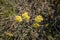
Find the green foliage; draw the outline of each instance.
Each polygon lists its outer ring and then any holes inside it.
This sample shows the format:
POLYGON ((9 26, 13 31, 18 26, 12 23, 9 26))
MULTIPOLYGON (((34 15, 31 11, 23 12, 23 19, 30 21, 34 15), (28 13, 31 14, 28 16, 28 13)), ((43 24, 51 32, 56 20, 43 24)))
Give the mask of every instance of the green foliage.
MULTIPOLYGON (((55 14, 58 14, 54 12, 57 12, 54 10, 56 9, 52 8, 52 3, 54 8, 56 6, 54 6, 55 4, 53 3, 57 3, 58 0, 57 1, 51 0, 0 0, 0 40, 15 40, 13 39, 18 40, 48 40, 46 39, 51 40, 60 40, 60 31, 59 33, 60 29, 60 25, 58 25, 58 23, 59 21, 60 23, 60 21, 57 20, 59 20, 60 20, 59 17, 60 19, 60 15, 58 18, 59 13, 58 15, 55 14), (24 21, 20 23, 15 21, 15 16, 17 15, 21 16, 23 12, 25 12, 26 11, 31 15, 28 15, 32 17, 30 18, 29 22, 24 21), (40 24, 40 21, 39 23, 41 26, 40 27, 35 29, 35 27, 34 29, 32 25, 34 22, 34 17, 38 16, 36 15, 42 15, 44 19, 43 20, 40 24), (6 35, 5 31, 6 32, 10 32, 13 33, 13 36, 6 35), (47 24, 49 25, 46 25, 47 24)), ((58 13, 60 9, 58 5, 57 7, 59 8, 57 9, 56 10, 58 10, 58 13)))

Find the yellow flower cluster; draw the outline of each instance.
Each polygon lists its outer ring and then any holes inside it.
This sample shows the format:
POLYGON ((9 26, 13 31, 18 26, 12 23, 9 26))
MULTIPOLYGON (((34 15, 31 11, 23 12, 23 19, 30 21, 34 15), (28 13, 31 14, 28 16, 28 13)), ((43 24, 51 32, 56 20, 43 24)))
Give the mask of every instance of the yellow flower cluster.
POLYGON ((43 21, 43 17, 40 15, 39 15, 35 17, 35 22, 39 22, 43 21))
POLYGON ((14 35, 10 32, 6 32, 6 36, 7 35, 11 37, 14 35))
POLYGON ((34 28, 38 28, 40 25, 38 23, 34 23, 33 26, 34 28))
POLYGON ((30 17, 28 14, 28 12, 24 12, 22 15, 23 19, 27 21, 29 21, 30 17))
POLYGON ((36 16, 34 20, 35 20, 35 23, 33 25, 34 28, 39 28, 40 27, 39 22, 43 21, 43 17, 41 15, 37 15, 39 16, 36 16))
POLYGON ((21 22, 22 20, 21 16, 17 16, 19 15, 15 16, 15 20, 18 22, 21 22))
MULTIPOLYGON (((30 19, 30 15, 29 17, 28 12, 24 12, 23 14, 22 12, 22 16, 17 16, 19 15, 15 16, 15 20, 18 22, 21 22, 22 20, 22 19, 26 21, 27 23, 30 19)), ((43 17, 41 15, 37 15, 34 19, 35 23, 33 25, 34 28, 38 28, 40 26, 39 23, 39 22, 43 21, 43 17)))
POLYGON ((23 18, 25 21, 29 21, 30 17, 28 14, 28 12, 25 12, 21 15, 23 16, 17 16, 19 15, 15 16, 15 20, 18 22, 21 22, 23 18))

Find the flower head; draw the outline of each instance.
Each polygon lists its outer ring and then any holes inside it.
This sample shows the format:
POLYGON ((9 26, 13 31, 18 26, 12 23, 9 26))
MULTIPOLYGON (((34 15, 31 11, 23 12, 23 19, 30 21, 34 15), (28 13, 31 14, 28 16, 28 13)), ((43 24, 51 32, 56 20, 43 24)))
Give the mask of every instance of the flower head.
POLYGON ((33 26, 34 28, 38 28, 40 25, 38 23, 34 23, 33 26))
POLYGON ((48 23, 44 25, 46 26, 47 28, 49 24, 48 23))
POLYGON ((24 12, 22 15, 23 19, 27 21, 29 21, 30 17, 28 14, 28 12, 24 12))
POLYGON ((10 32, 6 32, 5 34, 11 37, 14 35, 10 32))
POLYGON ((21 22, 22 20, 21 16, 17 16, 19 15, 15 16, 15 20, 18 22, 21 22))
POLYGON ((41 15, 37 15, 39 16, 35 17, 35 22, 39 22, 43 21, 43 17, 41 15))

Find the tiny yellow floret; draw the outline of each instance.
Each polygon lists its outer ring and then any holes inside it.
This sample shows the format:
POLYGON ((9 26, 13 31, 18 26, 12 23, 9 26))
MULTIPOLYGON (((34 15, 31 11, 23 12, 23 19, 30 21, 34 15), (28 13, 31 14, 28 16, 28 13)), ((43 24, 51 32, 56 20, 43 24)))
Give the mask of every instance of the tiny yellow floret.
POLYGON ((15 20, 18 22, 21 22, 22 20, 21 16, 17 16, 19 15, 15 16, 15 20))
POLYGON ((49 23, 45 24, 46 28, 49 24, 47 24, 49 23))
POLYGON ((24 12, 22 15, 23 19, 27 21, 29 21, 30 17, 28 14, 28 12, 24 12))
POLYGON ((34 23, 33 26, 34 28, 38 28, 40 25, 38 23, 34 23))
POLYGON ((14 35, 10 32, 6 32, 6 36, 7 35, 11 37, 14 35))
POLYGON ((35 17, 35 22, 39 22, 43 21, 43 17, 40 15, 39 15, 35 17))

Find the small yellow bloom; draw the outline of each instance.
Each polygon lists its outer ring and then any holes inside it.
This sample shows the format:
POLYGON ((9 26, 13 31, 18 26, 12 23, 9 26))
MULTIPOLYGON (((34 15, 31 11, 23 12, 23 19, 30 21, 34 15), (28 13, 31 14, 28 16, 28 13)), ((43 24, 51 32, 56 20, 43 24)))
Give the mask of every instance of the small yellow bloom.
POLYGON ((15 20, 18 22, 21 22, 22 20, 21 16, 17 16, 19 15, 15 16, 15 20))
POLYGON ((25 12, 21 15, 23 16, 27 16, 28 14, 28 12, 25 12))
POLYGON ((46 28, 49 24, 47 24, 49 23, 45 24, 46 28))
POLYGON ((10 32, 6 32, 6 36, 7 35, 11 37, 14 35, 10 32))
POLYGON ((29 21, 30 17, 28 14, 28 12, 24 12, 22 15, 23 19, 27 21, 29 21))
POLYGON ((26 16, 23 18, 27 21, 29 21, 30 17, 31 16, 26 16))
POLYGON ((39 16, 35 17, 35 22, 39 22, 43 21, 43 17, 41 15, 37 15, 39 16))
POLYGON ((34 23, 33 26, 34 28, 38 28, 40 25, 38 23, 34 23))

